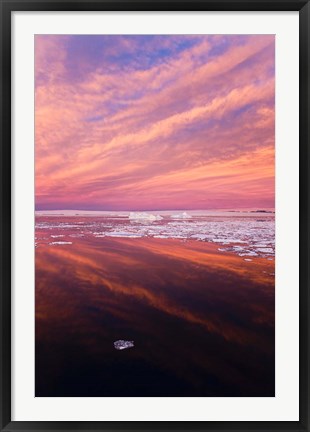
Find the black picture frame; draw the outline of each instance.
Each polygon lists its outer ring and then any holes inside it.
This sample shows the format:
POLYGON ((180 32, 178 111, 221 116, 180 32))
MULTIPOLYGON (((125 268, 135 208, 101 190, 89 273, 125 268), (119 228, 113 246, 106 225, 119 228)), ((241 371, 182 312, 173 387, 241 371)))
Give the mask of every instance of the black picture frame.
POLYGON ((178 0, 157 1, 131 0, 94 0, 90 1, 80 0, 65 1, 57 0, 52 1, 40 0, 0 0, 1 38, 1 106, 0 126, 1 134, 0 156, 1 166, 1 238, 0 264, 1 286, 0 297, 1 319, 0 343, 1 347, 0 416, 1 431, 66 431, 70 430, 99 431, 170 431, 174 430, 239 431, 310 431, 309 370, 309 239, 309 167, 310 161, 308 148, 309 142, 309 71, 309 43, 310 9, 308 0, 178 0), (300 284, 299 288, 300 336, 299 340, 300 348, 299 356, 300 360, 299 394, 300 400, 300 420, 295 422, 272 421, 232 422, 223 421, 211 422, 165 422, 159 421, 137 422, 59 421, 11 421, 11 219, 12 215, 11 208, 11 15, 12 11, 179 11, 184 14, 188 11, 299 11, 299 79, 299 125, 300 211, 300 228, 299 232, 300 246, 300 284))

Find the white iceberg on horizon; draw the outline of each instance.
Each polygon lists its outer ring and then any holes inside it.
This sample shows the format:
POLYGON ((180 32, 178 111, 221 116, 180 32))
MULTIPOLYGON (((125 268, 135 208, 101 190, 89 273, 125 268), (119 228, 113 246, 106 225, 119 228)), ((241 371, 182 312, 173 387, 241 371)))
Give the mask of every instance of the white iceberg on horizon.
POLYGON ((189 219, 193 217, 186 212, 183 212, 183 213, 171 215, 171 218, 180 219, 189 219))
POLYGON ((130 220, 141 220, 154 221, 163 219, 163 217, 159 215, 155 215, 144 212, 130 212, 129 217, 130 220))

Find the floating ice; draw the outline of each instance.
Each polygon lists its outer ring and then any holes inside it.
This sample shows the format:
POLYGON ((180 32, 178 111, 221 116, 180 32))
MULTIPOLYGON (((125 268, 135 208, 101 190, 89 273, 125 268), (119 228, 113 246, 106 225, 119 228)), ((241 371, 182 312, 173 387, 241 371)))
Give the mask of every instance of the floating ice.
POLYGON ((190 237, 192 238, 202 240, 208 239, 208 235, 206 234, 195 234, 190 237))
POLYGON ((185 212, 182 213, 173 215, 171 215, 171 218, 180 219, 188 219, 192 218, 192 216, 185 212))
POLYGON ((115 341, 114 344, 115 349, 120 350, 128 349, 129 348, 134 347, 134 343, 133 341, 117 340, 119 341, 115 341))
POLYGON ((144 238, 185 240, 201 242, 210 242, 217 245, 219 251, 233 253, 247 259, 254 257, 264 257, 273 259, 275 250, 275 230, 274 215, 267 215, 258 223, 254 216, 249 214, 245 217, 238 213, 232 213, 223 217, 219 214, 206 217, 194 214, 190 215, 185 212, 178 214, 167 214, 161 211, 161 215, 147 212, 123 212, 125 216, 112 223, 110 217, 103 217, 81 221, 64 223, 63 220, 58 221, 54 216, 50 221, 36 219, 36 228, 46 230, 43 237, 37 232, 40 245, 48 244, 63 245, 72 243, 64 241, 56 241, 76 237, 121 237, 129 239, 144 238), (49 232, 54 228, 58 232, 49 232), (64 239, 56 238, 65 235, 64 239))
MULTIPOLYGON (((142 237, 142 233, 141 235, 134 234, 132 233, 120 232, 110 232, 106 233, 106 236, 113 237, 123 237, 138 238, 142 237)), ((95 236, 98 237, 100 236, 95 236)))
POLYGON ((163 218, 163 217, 159 215, 155 215, 144 212, 130 212, 129 217, 130 220, 146 220, 151 221, 162 220, 163 218))
POLYGON ((54 242, 48 243, 51 245, 63 245, 72 244, 72 242, 64 242, 60 241, 58 242, 54 242))
POLYGON ((258 248, 257 251, 265 253, 271 253, 271 254, 273 253, 273 249, 271 248, 265 247, 267 248, 258 248))

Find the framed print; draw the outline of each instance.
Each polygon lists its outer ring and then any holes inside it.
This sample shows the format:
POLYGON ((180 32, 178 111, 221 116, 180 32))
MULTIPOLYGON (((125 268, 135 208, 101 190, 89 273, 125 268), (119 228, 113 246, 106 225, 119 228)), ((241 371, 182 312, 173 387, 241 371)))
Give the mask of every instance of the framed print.
POLYGON ((212 1, 175 3, 95 1, 25 1, 1 1, 2 66, 1 153, 2 182, 1 197, 1 430, 8 430, 292 430, 309 430, 308 253, 309 1, 212 1))

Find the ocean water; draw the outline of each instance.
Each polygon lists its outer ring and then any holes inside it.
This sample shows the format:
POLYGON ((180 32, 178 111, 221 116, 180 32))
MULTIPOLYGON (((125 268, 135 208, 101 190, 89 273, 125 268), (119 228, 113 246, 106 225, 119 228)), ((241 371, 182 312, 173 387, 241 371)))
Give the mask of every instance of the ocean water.
POLYGON ((274 340, 274 288, 275 284, 274 255, 274 213, 242 213, 201 214, 187 211, 170 213, 145 212, 89 214, 81 213, 38 213, 36 217, 36 333, 35 378, 36 396, 248 396, 273 396, 275 391, 274 340))

